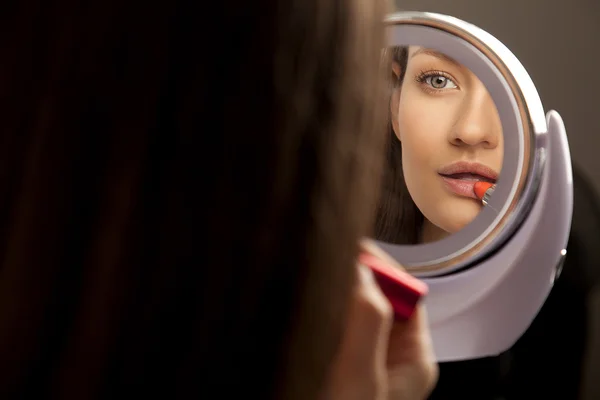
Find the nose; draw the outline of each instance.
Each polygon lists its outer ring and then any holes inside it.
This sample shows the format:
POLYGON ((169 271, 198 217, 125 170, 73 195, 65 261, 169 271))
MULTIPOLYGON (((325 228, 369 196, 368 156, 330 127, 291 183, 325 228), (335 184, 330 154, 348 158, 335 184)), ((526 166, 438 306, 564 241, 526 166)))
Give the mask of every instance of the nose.
POLYGON ((502 132, 501 124, 497 110, 491 97, 483 85, 481 83, 478 88, 474 88, 464 99, 459 110, 458 117, 455 125, 451 131, 449 139, 450 143, 457 146, 479 146, 490 149, 496 148, 499 144, 502 132))

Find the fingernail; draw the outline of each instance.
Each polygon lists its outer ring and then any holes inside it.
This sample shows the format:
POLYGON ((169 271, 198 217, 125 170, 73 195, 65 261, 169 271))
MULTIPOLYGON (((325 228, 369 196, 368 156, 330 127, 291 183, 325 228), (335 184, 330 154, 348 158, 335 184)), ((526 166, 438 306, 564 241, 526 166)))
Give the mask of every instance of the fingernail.
POLYGON ((363 264, 359 262, 358 268, 360 281, 364 283, 373 283, 375 280, 374 275, 372 270, 363 264))

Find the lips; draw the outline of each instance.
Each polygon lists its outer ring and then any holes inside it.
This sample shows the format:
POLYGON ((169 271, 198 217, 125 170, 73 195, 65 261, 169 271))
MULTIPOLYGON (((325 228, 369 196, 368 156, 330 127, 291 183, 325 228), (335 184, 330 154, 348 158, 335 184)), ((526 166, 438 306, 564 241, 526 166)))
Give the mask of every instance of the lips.
POLYGON ((496 183, 498 173, 492 169, 480 163, 475 163, 460 161, 447 166, 439 170, 438 172, 448 190, 453 193, 460 196, 470 198, 477 199, 473 189, 476 182, 483 181, 492 183, 496 183))

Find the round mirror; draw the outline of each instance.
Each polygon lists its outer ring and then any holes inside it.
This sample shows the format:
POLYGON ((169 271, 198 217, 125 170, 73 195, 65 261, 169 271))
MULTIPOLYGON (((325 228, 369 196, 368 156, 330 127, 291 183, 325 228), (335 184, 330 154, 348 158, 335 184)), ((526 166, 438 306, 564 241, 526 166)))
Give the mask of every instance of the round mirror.
POLYGON ((429 13, 403 13, 391 15, 387 20, 390 46, 384 52, 390 79, 390 118, 383 184, 374 237, 384 249, 400 261, 413 274, 420 277, 440 276, 468 268, 499 247, 514 231, 522 221, 537 191, 544 160, 546 125, 544 111, 532 81, 518 60, 497 40, 478 28, 455 18, 429 13))
POLYGON ((496 355, 510 347, 524 333, 547 298, 565 254, 571 221, 573 193, 570 158, 565 129, 559 114, 553 110, 546 115, 533 82, 519 61, 500 41, 481 29, 455 18, 433 13, 401 12, 387 17, 388 45, 382 54, 389 84, 388 123, 385 164, 374 232, 376 242, 411 273, 429 284, 429 292, 425 300, 436 354, 439 361, 452 361, 496 355))

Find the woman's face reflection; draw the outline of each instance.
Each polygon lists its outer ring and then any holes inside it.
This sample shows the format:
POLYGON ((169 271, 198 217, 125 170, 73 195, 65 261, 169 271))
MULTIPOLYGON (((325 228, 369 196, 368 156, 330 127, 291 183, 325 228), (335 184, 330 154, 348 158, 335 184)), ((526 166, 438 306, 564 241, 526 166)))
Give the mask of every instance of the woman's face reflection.
MULTIPOLYGON (((437 52, 423 48, 410 46, 408 54, 408 61, 403 81, 392 102, 392 115, 394 132, 402 144, 402 166, 407 187, 413 200, 424 215, 423 241, 437 240, 449 233, 457 232, 473 220, 481 209, 481 203, 474 197, 473 186, 476 181, 483 180, 495 182, 502 166, 503 150, 503 138, 500 120, 495 105, 485 87, 470 70, 437 52)), ((394 64, 394 73, 399 76, 401 65, 394 64)))

